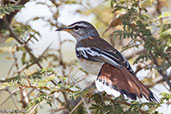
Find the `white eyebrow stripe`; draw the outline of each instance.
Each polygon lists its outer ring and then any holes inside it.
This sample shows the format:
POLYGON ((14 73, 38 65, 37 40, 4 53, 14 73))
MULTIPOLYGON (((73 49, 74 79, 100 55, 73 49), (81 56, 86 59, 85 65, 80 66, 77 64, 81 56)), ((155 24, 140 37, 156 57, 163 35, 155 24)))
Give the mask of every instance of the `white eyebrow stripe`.
POLYGON ((77 24, 79 23, 77 23, 75 24, 69 27, 72 27, 70 28, 77 26, 84 27, 88 27, 88 25, 81 23, 77 24))

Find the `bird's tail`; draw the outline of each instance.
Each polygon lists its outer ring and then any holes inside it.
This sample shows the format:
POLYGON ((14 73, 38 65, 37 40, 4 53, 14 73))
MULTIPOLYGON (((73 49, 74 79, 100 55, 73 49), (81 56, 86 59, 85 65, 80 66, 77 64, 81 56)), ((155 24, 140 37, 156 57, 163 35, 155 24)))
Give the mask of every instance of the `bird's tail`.
POLYGON ((125 68, 120 69, 116 68, 111 65, 107 64, 104 64, 101 69, 101 71, 100 71, 96 81, 96 86, 99 91, 104 91, 108 94, 110 94, 116 96, 120 95, 125 95, 130 98, 134 100, 138 99, 137 98, 137 97, 142 98, 144 96, 147 100, 152 101, 157 101, 154 96, 152 92, 139 81, 137 77, 132 74, 125 68))

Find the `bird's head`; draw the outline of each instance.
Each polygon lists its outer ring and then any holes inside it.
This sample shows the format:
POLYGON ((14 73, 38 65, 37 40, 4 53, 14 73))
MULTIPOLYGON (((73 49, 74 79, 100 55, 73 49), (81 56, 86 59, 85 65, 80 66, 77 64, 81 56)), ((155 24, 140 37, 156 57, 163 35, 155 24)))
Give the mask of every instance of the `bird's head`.
POLYGON ((95 28, 89 23, 85 21, 78 21, 80 22, 76 22, 66 27, 60 28, 59 28, 55 31, 65 31, 69 33, 75 38, 76 38, 77 41, 79 41, 83 39, 85 39, 89 37, 95 37, 99 38, 99 35, 95 28))

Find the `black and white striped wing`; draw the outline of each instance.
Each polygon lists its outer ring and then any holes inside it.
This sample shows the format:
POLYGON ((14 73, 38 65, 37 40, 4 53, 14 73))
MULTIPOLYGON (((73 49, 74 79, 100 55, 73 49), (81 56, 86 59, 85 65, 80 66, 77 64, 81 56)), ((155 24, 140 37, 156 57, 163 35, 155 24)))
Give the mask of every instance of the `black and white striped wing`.
POLYGON ((80 47, 76 48, 76 53, 78 58, 82 58, 92 61, 102 62, 110 64, 117 68, 121 68, 123 67, 127 68, 127 70, 131 72, 132 74, 133 72, 133 71, 130 65, 126 59, 126 58, 121 55, 116 49, 116 51, 110 50, 105 50, 104 48, 104 50, 93 47, 92 48, 88 47, 80 47))

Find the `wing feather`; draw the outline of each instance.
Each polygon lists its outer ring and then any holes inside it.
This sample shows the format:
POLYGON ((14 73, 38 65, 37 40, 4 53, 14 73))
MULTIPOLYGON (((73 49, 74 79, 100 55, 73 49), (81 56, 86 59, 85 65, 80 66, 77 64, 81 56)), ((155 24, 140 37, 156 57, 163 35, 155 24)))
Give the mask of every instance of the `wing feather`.
POLYGON ((120 68, 125 67, 126 69, 132 73, 133 73, 133 71, 129 63, 126 58, 121 55, 121 53, 119 53, 116 49, 115 51, 102 49, 97 48, 93 47, 89 48, 91 47, 78 47, 76 50, 77 57, 82 57, 88 60, 99 62, 104 62, 112 65, 118 68, 120 68))

